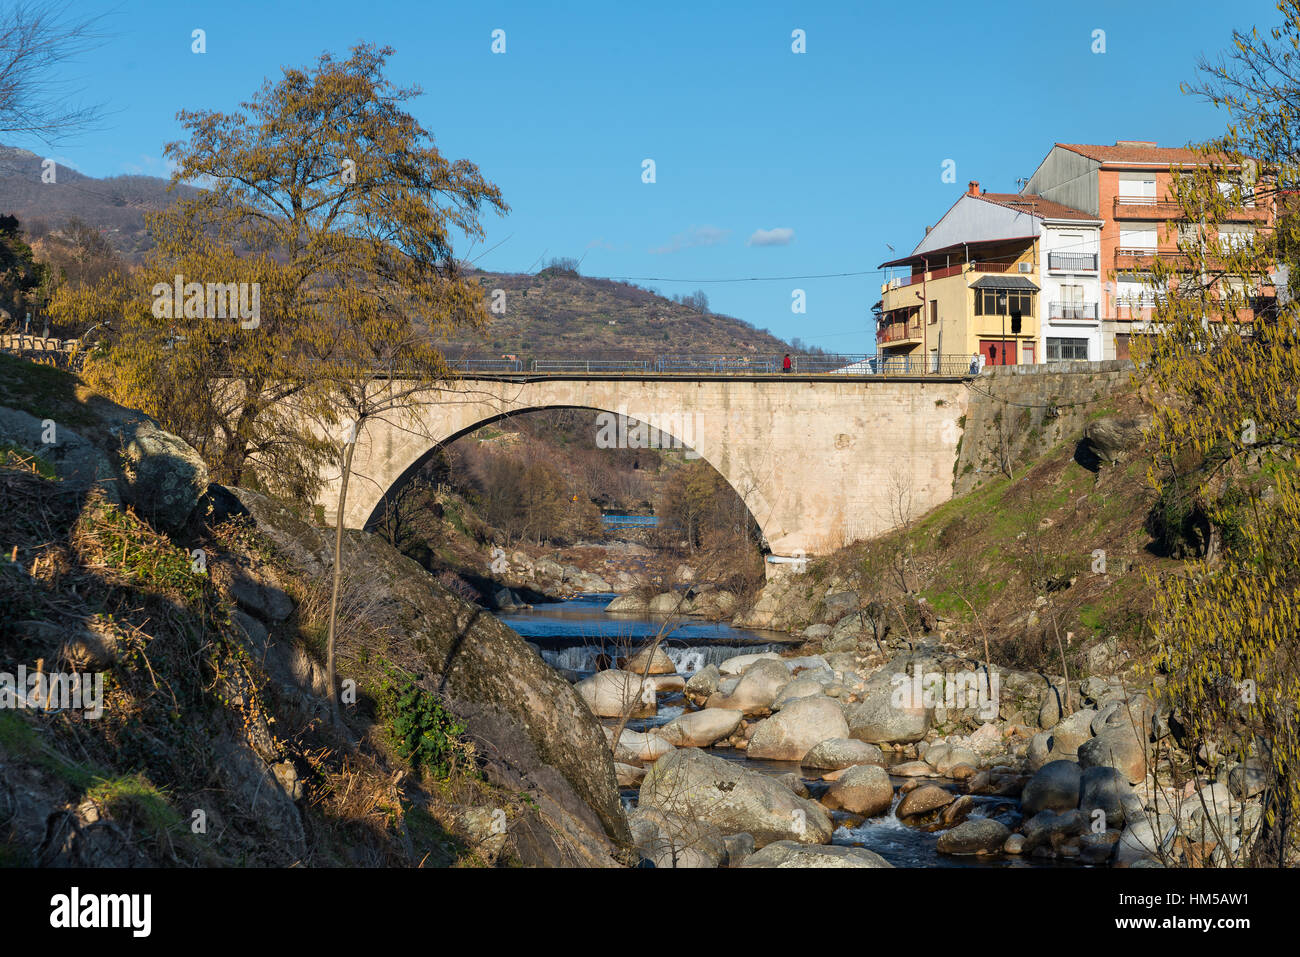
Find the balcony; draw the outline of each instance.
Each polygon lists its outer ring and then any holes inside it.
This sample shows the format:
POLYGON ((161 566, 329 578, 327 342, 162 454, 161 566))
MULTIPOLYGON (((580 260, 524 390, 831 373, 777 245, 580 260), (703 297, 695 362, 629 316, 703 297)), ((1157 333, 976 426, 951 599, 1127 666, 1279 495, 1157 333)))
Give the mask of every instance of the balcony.
POLYGON ((931 270, 927 273, 918 272, 906 276, 894 278, 888 283, 882 285, 882 294, 887 293, 892 289, 898 289, 961 275, 969 268, 970 272, 991 273, 1003 273, 1020 268, 1013 263, 1001 262, 972 261, 968 263, 960 263, 931 270))
POLYGON ((1098 304, 1094 302, 1090 303, 1068 303, 1050 302, 1048 309, 1048 318, 1052 320, 1075 321, 1097 321, 1099 313, 1098 304))
POLYGON ((1097 272, 1099 255, 1094 253, 1048 252, 1048 271, 1083 272, 1097 272))
POLYGON ((918 342, 922 340, 921 324, 918 320, 911 322, 899 322, 881 323, 877 331, 877 345, 918 342))
MULTIPOLYGON (((1113 218, 1117 220, 1139 220, 1158 221, 1181 220, 1188 218, 1179 204, 1147 197, 1133 197, 1117 196, 1114 201, 1113 218)), ((1250 204, 1224 211, 1222 221, 1243 222, 1269 222, 1269 211, 1267 207, 1250 204)))

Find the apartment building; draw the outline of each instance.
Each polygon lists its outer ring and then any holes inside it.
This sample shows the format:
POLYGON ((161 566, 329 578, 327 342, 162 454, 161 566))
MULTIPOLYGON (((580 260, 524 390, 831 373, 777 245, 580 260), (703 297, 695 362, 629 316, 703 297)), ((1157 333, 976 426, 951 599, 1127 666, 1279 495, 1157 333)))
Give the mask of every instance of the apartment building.
POLYGON ((979 182, 973 182, 909 255, 880 265, 900 273, 883 283, 877 326, 877 351, 883 356, 907 361, 914 368, 935 367, 941 357, 982 355, 984 364, 1029 364, 1054 359, 1100 358, 1099 220, 1094 216, 1036 195, 980 192, 979 182))
MULTIPOLYGON (((1121 140, 1112 146, 1056 143, 1023 188, 1023 195, 1040 197, 1085 212, 1101 223, 1098 247, 1102 283, 1100 305, 1100 358, 1127 358, 1133 336, 1152 333, 1151 320, 1156 303, 1165 291, 1156 287, 1149 272, 1156 258, 1184 262, 1177 249, 1179 236, 1201 235, 1199 223, 1190 221, 1169 197, 1176 167, 1204 165, 1204 158, 1192 149, 1160 147, 1154 142, 1121 140)), ((1245 200, 1231 212, 1216 235, 1203 238, 1227 245, 1250 242, 1257 231, 1272 228, 1275 210, 1271 201, 1255 202, 1248 172, 1233 166, 1219 188, 1227 196, 1240 184, 1245 200)), ((1253 291, 1255 306, 1234 318, 1250 322, 1263 302, 1276 294, 1269 278, 1262 276, 1253 291)))

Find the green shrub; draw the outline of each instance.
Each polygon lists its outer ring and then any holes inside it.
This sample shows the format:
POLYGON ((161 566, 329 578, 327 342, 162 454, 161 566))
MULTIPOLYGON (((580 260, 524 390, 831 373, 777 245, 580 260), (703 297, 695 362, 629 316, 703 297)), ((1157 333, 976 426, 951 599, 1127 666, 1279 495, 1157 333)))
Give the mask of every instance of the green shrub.
POLYGON ((421 688, 408 676, 390 676, 385 683, 381 697, 381 715, 386 723, 391 742, 400 757, 440 780, 448 778, 454 772, 473 768, 474 747, 464 736, 466 728, 445 708, 437 695, 421 688))

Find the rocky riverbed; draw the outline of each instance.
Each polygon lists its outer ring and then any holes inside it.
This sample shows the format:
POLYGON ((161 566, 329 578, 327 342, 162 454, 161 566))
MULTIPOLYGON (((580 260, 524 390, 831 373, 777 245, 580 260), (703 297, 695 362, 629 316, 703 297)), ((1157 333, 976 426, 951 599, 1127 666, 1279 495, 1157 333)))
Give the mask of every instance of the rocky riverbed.
POLYGON ((1217 781, 1191 778, 1177 788, 1155 773, 1171 746, 1169 722, 1143 690, 1096 675, 1067 686, 1051 676, 988 667, 940 645, 827 651, 844 645, 825 626, 811 629, 800 647, 718 654, 688 670, 665 648, 612 659, 596 673, 572 674, 577 692, 604 724, 635 843, 644 860, 660 867, 766 866, 881 867, 935 864, 1007 866, 1187 866, 1241 859, 1260 829, 1262 777, 1247 767, 1230 768, 1217 781), (612 728, 625 713, 631 717, 617 742, 612 728))

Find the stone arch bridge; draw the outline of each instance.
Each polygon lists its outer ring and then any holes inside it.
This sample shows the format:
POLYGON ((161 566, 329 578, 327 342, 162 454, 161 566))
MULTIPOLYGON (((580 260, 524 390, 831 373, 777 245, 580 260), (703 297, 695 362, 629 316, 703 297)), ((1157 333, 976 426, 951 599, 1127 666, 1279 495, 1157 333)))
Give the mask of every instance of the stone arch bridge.
MULTIPOLYGON (((630 448, 657 440, 662 448, 678 441, 717 469, 746 504, 766 538, 773 556, 795 558, 823 554, 847 542, 880 533, 898 524, 900 504, 913 516, 949 499, 969 393, 961 377, 928 375, 911 377, 815 375, 546 374, 468 374, 427 393, 402 420, 368 422, 357 438, 345 515, 346 526, 359 529, 378 521, 386 497, 410 477, 434 450, 486 424, 515 414, 551 408, 584 408, 610 413, 592 443, 627 442, 630 448)), ((331 521, 337 509, 339 479, 331 476, 317 501, 331 521)))

